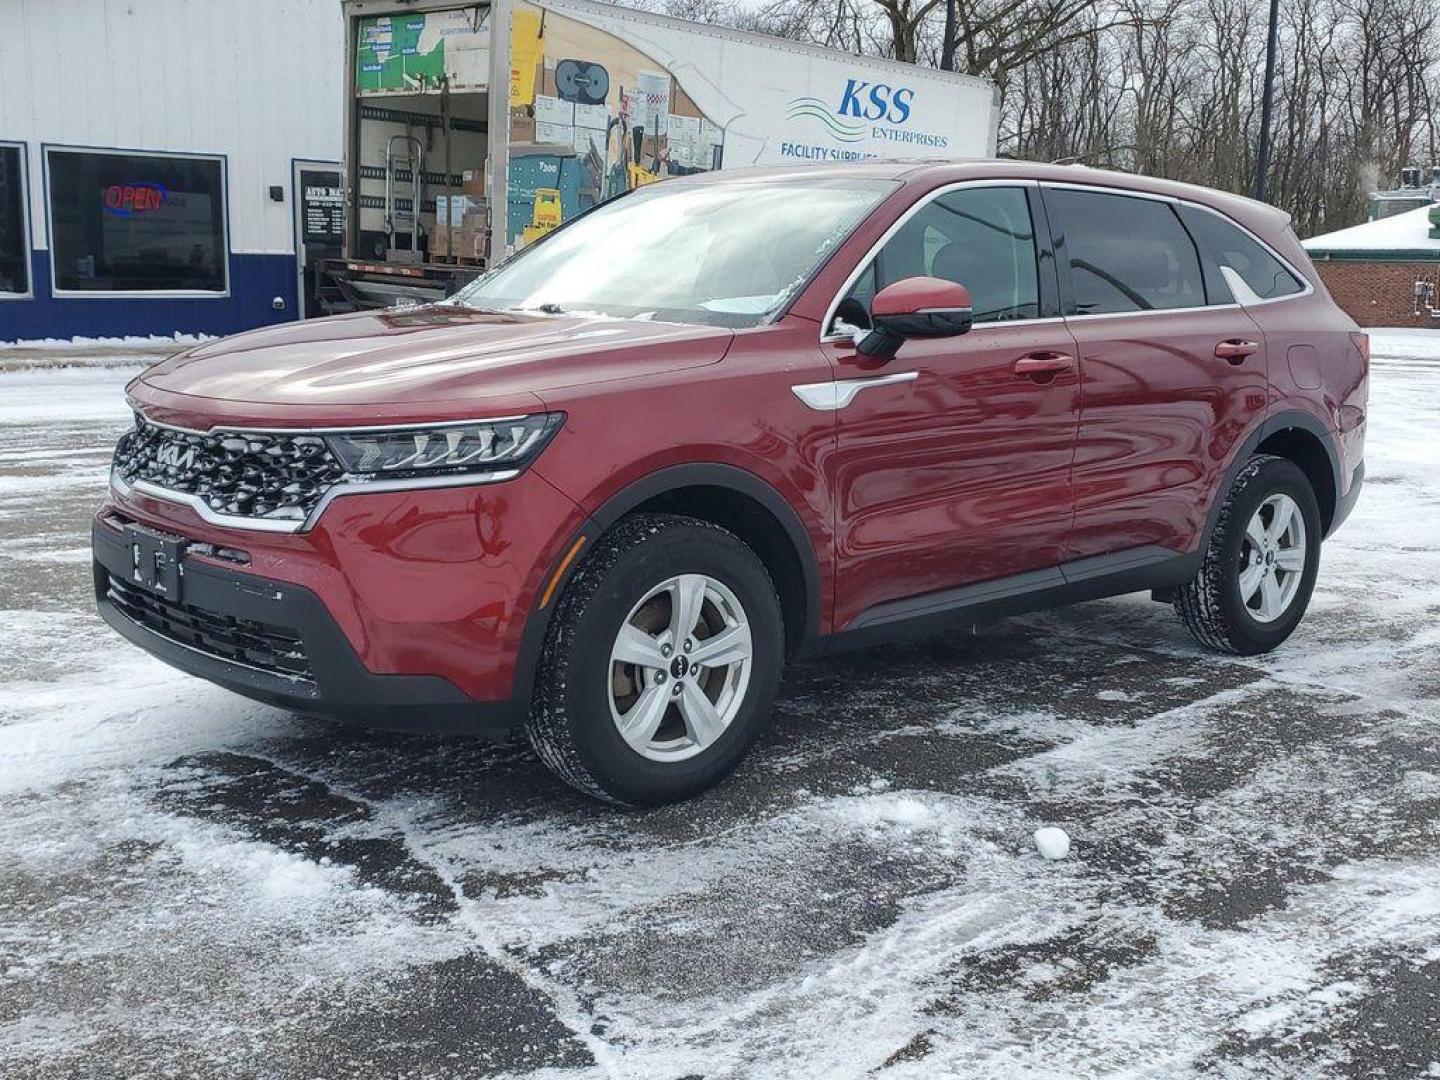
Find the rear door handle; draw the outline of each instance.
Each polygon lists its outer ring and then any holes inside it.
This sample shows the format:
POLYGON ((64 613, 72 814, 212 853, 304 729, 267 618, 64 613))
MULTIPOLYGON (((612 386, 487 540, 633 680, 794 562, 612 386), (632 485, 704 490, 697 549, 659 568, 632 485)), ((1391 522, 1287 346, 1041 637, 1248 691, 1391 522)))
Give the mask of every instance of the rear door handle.
POLYGON ((1259 351, 1260 347, 1257 343, 1241 339, 1228 339, 1217 344, 1215 348, 1215 356, 1228 361, 1233 365, 1239 365, 1248 357, 1259 351))
POLYGON ((1028 378, 1037 383, 1045 383, 1051 381, 1060 374, 1072 370, 1074 366, 1074 358, 1067 353, 1052 351, 1040 351, 1023 356, 1015 362, 1013 369, 1017 376, 1028 378))

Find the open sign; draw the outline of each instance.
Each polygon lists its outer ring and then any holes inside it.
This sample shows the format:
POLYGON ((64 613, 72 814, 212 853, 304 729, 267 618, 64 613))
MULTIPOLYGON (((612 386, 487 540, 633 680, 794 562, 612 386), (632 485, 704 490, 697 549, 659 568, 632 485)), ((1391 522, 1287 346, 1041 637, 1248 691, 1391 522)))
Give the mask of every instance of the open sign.
POLYGON ((105 212, 115 216, 127 217, 158 210, 164 207, 168 198, 168 190, 159 183, 142 181, 133 183, 108 185, 102 192, 102 199, 105 212))

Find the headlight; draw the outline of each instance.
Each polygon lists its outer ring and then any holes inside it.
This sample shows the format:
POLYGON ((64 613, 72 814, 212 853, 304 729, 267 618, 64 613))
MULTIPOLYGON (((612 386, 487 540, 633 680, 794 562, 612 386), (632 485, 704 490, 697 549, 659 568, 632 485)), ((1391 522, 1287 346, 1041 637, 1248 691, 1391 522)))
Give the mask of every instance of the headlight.
POLYGON ((423 427, 327 434, 326 440, 332 452, 350 474, 398 477, 452 473, 481 473, 517 470, 537 456, 565 418, 563 413, 545 413, 478 423, 447 424, 423 427))

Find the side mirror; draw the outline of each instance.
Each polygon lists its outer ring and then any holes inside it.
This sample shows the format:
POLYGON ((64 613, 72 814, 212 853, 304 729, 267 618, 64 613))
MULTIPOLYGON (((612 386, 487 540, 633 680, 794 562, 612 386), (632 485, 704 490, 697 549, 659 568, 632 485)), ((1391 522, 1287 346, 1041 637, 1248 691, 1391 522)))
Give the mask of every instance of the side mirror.
POLYGON ((910 338, 929 338, 958 336, 969 331, 972 325, 972 298, 965 286, 946 280, 927 276, 914 276, 897 281, 881 290, 873 299, 871 307, 871 330, 857 345, 858 353, 883 360, 892 359, 904 341, 910 338))

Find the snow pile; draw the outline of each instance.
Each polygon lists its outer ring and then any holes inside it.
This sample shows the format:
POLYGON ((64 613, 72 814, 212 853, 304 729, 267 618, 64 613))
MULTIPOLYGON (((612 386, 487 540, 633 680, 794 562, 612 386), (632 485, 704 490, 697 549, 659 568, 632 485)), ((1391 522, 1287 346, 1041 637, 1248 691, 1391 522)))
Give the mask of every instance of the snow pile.
POLYGON ((8 351, 65 351, 78 353, 132 349, 153 350, 189 346, 216 339, 211 335, 196 335, 177 332, 170 336, 153 335, 149 336, 104 337, 94 338, 79 336, 67 339, 47 338, 0 341, 0 358, 8 351))
POLYGON ((1318 236, 1302 241, 1302 246, 1312 253, 1354 251, 1432 250, 1440 254, 1440 241, 1429 238, 1430 223, 1429 218, 1430 207, 1426 206, 1318 236))
POLYGON ((21 426, 48 433, 82 424, 107 425, 87 433, 86 451, 110 453, 114 446, 114 439, 130 420, 130 412, 125 402, 123 389, 134 373, 109 369, 59 368, 0 374, 0 426, 12 429, 12 438, 0 438, 0 451, 6 455, 0 464, 8 473, 10 464, 19 460, 15 455, 45 449, 32 437, 25 438, 21 426))
POLYGON ((1385 360, 1425 363, 1440 360, 1440 327, 1434 330, 1423 328, 1389 328, 1368 330, 1372 361, 1385 360))
POLYGON ((1065 859, 1070 853, 1070 838, 1064 830, 1057 827, 1043 827, 1036 830, 1033 837, 1037 849, 1045 860, 1057 861, 1065 859))

